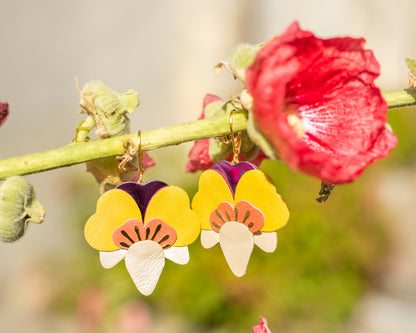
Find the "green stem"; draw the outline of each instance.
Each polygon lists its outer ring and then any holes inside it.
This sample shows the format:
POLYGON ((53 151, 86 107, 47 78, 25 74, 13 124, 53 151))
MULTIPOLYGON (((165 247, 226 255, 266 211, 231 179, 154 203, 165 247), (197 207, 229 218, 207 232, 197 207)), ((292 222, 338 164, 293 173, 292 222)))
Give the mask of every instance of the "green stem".
MULTIPOLYGON (((137 142, 137 133, 132 133, 127 135, 81 143, 72 144, 53 150, 17 157, 7 159, 0 161, 0 180, 15 175, 25 175, 73 165, 101 158, 124 154, 123 142, 127 139, 137 142)), ((230 133, 229 116, 216 117, 216 118, 200 120, 189 123, 148 131, 142 133, 142 149, 145 151, 171 145, 176 145, 185 142, 206 138, 226 135, 230 133)), ((412 105, 416 105, 416 89, 408 89, 400 91, 382 93, 390 109, 412 105)), ((246 130, 247 124, 247 113, 240 111, 233 114, 233 131, 239 131, 246 130)))
POLYGON ((416 104, 416 89, 406 89, 404 90, 391 92, 387 92, 382 94, 384 99, 385 99, 390 109, 394 108, 403 107, 416 104))
MULTIPOLYGON (((81 143, 75 143, 56 149, 34 154, 11 158, 0 161, 0 180, 15 175, 25 175, 73 165, 101 158, 124 154, 123 142, 128 139, 137 142, 137 133, 132 133, 127 135, 81 143)), ((215 118, 200 120, 189 123, 153 130, 141 133, 141 144, 144 151, 182 143, 199 139, 226 135, 230 133, 229 115, 215 118)), ((246 112, 240 111, 234 113, 232 121, 233 131, 241 131, 246 129, 247 120, 247 116, 246 112)))

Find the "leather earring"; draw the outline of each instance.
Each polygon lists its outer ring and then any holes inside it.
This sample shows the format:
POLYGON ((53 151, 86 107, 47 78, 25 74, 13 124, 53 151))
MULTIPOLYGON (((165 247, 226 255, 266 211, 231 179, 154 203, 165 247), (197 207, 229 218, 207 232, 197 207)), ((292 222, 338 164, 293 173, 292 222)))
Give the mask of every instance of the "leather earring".
POLYGON ((165 258, 182 265, 188 263, 189 259, 188 245, 196 240, 200 232, 200 225, 196 215, 190 208, 190 201, 186 192, 181 188, 174 186, 169 186, 161 181, 143 182, 143 157, 141 139, 141 133, 138 132, 138 166, 139 182, 125 182, 119 185, 114 189, 104 193, 98 200, 96 213, 89 218, 85 225, 84 232, 85 237, 90 246, 100 251, 100 260, 103 268, 111 268, 124 259, 128 271, 138 290, 144 295, 150 295, 155 288, 165 264, 165 258))
POLYGON ((217 162, 211 169, 202 172, 199 182, 199 188, 192 202, 192 208, 199 218, 201 225, 201 243, 204 248, 210 248, 219 243, 230 269, 239 278, 245 274, 251 254, 255 245, 266 252, 274 252, 277 245, 277 230, 281 228, 287 223, 289 216, 289 211, 285 202, 277 192, 273 183, 269 177, 250 162, 238 162, 239 144, 240 133, 234 134, 232 128, 233 110, 230 114, 230 134, 233 147, 234 157, 231 163, 224 161, 217 162))

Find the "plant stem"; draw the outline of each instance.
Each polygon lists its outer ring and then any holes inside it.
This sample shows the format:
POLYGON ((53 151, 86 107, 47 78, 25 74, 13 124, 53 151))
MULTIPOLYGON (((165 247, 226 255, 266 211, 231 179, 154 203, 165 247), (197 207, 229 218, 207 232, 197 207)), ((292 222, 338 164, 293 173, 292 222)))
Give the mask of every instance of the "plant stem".
MULTIPOLYGON (((68 145, 57 149, 23 156, 6 159, 0 161, 0 180, 15 175, 25 175, 73 165, 101 158, 124 154, 123 142, 128 139, 137 142, 137 133, 130 134, 106 139, 68 145)), ((145 151, 167 146, 180 144, 184 142, 206 138, 226 135, 230 133, 229 116, 216 117, 211 119, 206 119, 145 132, 141 134, 142 149, 145 151)), ((416 89, 408 89, 399 91, 382 93, 390 109, 412 105, 416 105, 416 89)), ((247 114, 243 111, 234 112, 232 125, 235 132, 246 130, 247 122, 247 114)))
MULTIPOLYGON (((58 168, 65 167, 101 158, 124 154, 123 142, 128 139, 137 142, 137 133, 131 133, 131 134, 104 139, 81 143, 75 143, 56 149, 38 153, 17 157, 7 159, 0 161, 0 180, 15 175, 23 175, 41 172, 58 168)), ((208 119, 206 119, 159 129, 149 131, 141 133, 141 146, 144 151, 172 145, 176 145, 185 142, 199 139, 226 135, 230 133, 229 115, 208 119)), ((246 129, 247 115, 245 111, 239 111, 234 113, 232 122, 233 131, 238 132, 246 129)))
POLYGON ((403 107, 416 104, 416 89, 406 89, 404 90, 391 92, 387 92, 382 94, 384 99, 385 99, 390 109, 394 108, 403 107))

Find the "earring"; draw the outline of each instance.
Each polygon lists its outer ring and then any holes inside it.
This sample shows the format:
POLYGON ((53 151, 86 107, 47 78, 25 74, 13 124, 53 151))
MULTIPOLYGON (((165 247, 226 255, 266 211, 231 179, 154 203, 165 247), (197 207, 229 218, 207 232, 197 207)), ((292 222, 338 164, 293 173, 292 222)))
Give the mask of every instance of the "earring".
POLYGON ((120 184, 116 188, 105 193, 100 197, 97 203, 96 213, 89 218, 85 225, 84 232, 85 237, 90 246, 100 251, 100 260, 103 268, 112 268, 124 258, 126 267, 137 288, 143 295, 150 295, 155 288, 165 264, 165 258, 182 265, 188 263, 189 259, 188 245, 196 240, 200 231, 200 225, 196 215, 190 208, 190 201, 186 192, 181 188, 174 186, 168 186, 165 182, 157 181, 143 182, 143 155, 141 143, 141 133, 138 132, 138 166, 139 179, 138 183, 130 181, 120 184))
POLYGON ((240 142, 240 133, 234 134, 232 128, 233 110, 230 114, 230 133, 233 149, 234 157, 231 163, 224 161, 218 162, 209 170, 204 171, 201 175, 199 182, 199 188, 192 202, 192 209, 197 214, 201 224, 201 243, 204 248, 210 248, 219 243, 230 269, 239 278, 245 274, 251 254, 255 245, 266 252, 274 252, 277 246, 277 230, 281 228, 287 223, 289 216, 289 211, 285 202, 277 192, 273 183, 268 176, 249 162, 239 162, 238 157, 240 142))

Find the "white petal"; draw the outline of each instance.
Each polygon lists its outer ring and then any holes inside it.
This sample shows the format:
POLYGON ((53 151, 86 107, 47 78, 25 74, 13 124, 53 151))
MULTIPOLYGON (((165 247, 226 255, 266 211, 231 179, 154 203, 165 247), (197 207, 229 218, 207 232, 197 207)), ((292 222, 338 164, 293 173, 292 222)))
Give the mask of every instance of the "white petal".
POLYGON ((112 268, 124 258, 128 250, 122 249, 119 250, 111 251, 110 252, 102 251, 99 252, 100 257, 100 261, 103 267, 107 269, 112 268))
POLYGON ((277 246, 278 241, 277 236, 277 232, 263 232, 259 235, 254 235, 254 244, 258 246, 259 248, 268 253, 271 253, 275 251, 277 246))
POLYGON ((189 253, 188 248, 187 246, 179 247, 174 247, 174 246, 164 250, 165 255, 165 259, 166 258, 178 264, 183 265, 188 263, 189 261, 189 253))
POLYGON ((201 243, 203 247, 207 249, 210 248, 211 248, 218 243, 219 243, 220 239, 219 233, 216 232, 212 230, 201 230, 201 243))
POLYGON ((130 247, 125 258, 126 267, 131 277, 137 288, 143 295, 147 296, 151 294, 155 288, 165 264, 165 256, 162 247, 154 241, 147 240, 135 243, 130 247))
POLYGON ((237 222, 226 222, 221 228, 219 233, 220 235, 220 244, 226 260, 231 270, 237 277, 241 277, 246 273, 247 267, 254 245, 254 240, 253 235, 245 225, 237 222))

